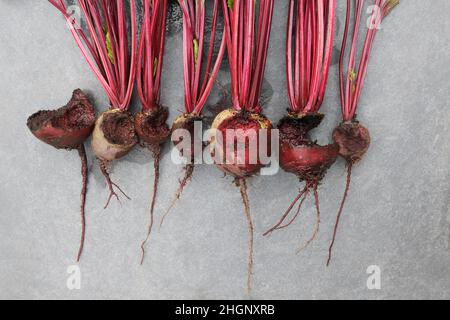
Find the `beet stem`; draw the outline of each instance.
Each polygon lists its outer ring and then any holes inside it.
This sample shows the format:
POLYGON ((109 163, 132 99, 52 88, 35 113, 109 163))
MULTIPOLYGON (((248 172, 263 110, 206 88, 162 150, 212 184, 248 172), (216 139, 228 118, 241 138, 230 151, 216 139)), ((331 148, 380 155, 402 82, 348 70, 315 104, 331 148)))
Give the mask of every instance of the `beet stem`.
POLYGON ((106 204, 103 209, 107 209, 109 205, 112 198, 112 197, 116 197, 116 198, 121 204, 120 199, 116 192, 114 191, 114 187, 115 187, 129 200, 131 200, 131 198, 115 183, 111 180, 110 175, 108 171, 108 163, 107 161, 99 160, 100 164, 100 168, 102 173, 106 180, 110 193, 106 204))
POLYGON ((344 193, 337 216, 336 221, 334 228, 332 241, 329 247, 329 252, 327 261, 326 265, 329 266, 331 259, 332 255, 332 251, 336 238, 337 231, 339 224, 341 215, 343 211, 344 205, 346 201, 351 182, 352 167, 352 163, 349 163, 347 169, 347 176, 346 185, 344 193))
POLYGON ((159 170, 161 154, 161 148, 159 145, 154 151, 153 149, 154 165, 154 177, 153 192, 150 210, 150 219, 149 226, 148 226, 146 239, 143 241, 141 245, 142 255, 140 263, 142 265, 144 261, 145 255, 145 246, 149 239, 151 234, 154 222, 154 210, 158 188, 159 176, 159 170))
MULTIPOLYGON (((293 201, 282 217, 276 225, 275 225, 263 234, 263 236, 267 236, 271 234, 274 231, 280 228, 281 230, 280 226, 286 219, 290 213, 297 202, 304 196, 307 191, 307 186, 305 186, 305 187, 298 195, 293 201)), ((298 211, 295 216, 288 225, 292 223, 295 218, 298 214, 298 211)), ((304 200, 304 197, 300 204, 299 209, 304 200)))
POLYGON ((297 250, 297 254, 302 251, 309 246, 310 243, 315 240, 319 232, 320 226, 320 212, 319 203, 318 190, 317 192, 318 185, 316 184, 314 188, 314 194, 316 210, 317 214, 317 218, 315 228, 313 234, 307 242, 298 249, 297 250))
POLYGON ((86 227, 85 210, 86 198, 88 178, 88 172, 87 159, 84 144, 82 144, 78 147, 78 151, 81 161, 81 173, 82 179, 81 202, 81 224, 82 228, 80 244, 77 256, 77 262, 79 262, 83 251, 85 239, 86 227))
POLYGON ((251 217, 250 208, 249 197, 248 199, 246 180, 241 178, 236 180, 237 185, 240 187, 240 191, 242 199, 244 206, 244 212, 247 220, 248 226, 248 255, 247 278, 247 294, 250 295, 252 290, 253 265, 254 235, 254 229, 253 222, 251 217))
POLYGON ((190 181, 192 177, 194 169, 194 165, 193 164, 189 164, 184 167, 184 169, 185 173, 183 178, 180 182, 179 188, 176 193, 174 199, 169 207, 166 211, 161 220, 159 227, 159 231, 160 231, 165 220, 168 215, 175 206, 178 201, 180 198, 186 186, 190 181))

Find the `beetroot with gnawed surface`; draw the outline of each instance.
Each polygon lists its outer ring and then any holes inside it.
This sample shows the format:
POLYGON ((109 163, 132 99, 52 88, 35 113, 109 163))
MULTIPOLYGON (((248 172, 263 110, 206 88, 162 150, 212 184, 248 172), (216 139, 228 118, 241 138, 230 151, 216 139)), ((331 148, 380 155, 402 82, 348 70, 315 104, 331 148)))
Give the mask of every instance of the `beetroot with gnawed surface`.
POLYGON ((211 148, 213 155, 217 160, 216 166, 224 172, 233 176, 238 179, 250 177, 258 173, 264 165, 258 157, 261 145, 261 130, 265 129, 266 139, 266 144, 265 149, 270 157, 270 137, 272 126, 271 122, 263 115, 259 113, 251 113, 244 110, 240 111, 233 109, 226 109, 217 116, 212 125, 212 129, 219 130, 223 141, 221 143, 214 140, 211 148), (238 151, 238 143, 243 143, 244 153, 238 151), (232 137, 234 141, 227 141, 232 137), (250 147, 255 145, 255 150, 250 147), (231 135, 227 135, 227 130, 231 135))
MULTIPOLYGON (((130 0, 126 6, 122 5, 118 2, 116 8, 113 2, 104 2, 101 6, 95 1, 83 1, 83 23, 90 27, 86 29, 81 27, 78 20, 67 14, 69 5, 66 1, 49 1, 61 14, 69 26, 69 30, 88 65, 98 80, 108 97, 110 104, 110 110, 103 112, 97 120, 94 128, 92 144, 93 150, 99 160, 101 172, 105 177, 110 192, 107 206, 112 196, 118 196, 113 189, 113 185, 120 190, 118 186, 111 181, 108 169, 110 162, 126 155, 137 142, 137 138, 135 134, 133 118, 126 112, 129 108, 136 78, 136 67, 138 60, 137 0, 130 0)), ((158 57, 154 58, 151 69, 154 70, 155 61, 158 57)))
POLYGON ((91 135, 95 122, 95 118, 94 109, 87 96, 79 88, 73 92, 72 97, 68 104, 56 110, 45 110, 39 111, 28 118, 27 125, 31 132, 40 140, 59 149, 76 149, 91 135))
POLYGON ((85 210, 88 176, 88 172, 87 159, 84 145, 84 141, 88 138, 94 129, 95 119, 94 108, 85 93, 81 89, 76 89, 67 105, 55 110, 45 110, 37 112, 28 118, 27 125, 31 132, 40 140, 58 149, 77 150, 81 160, 82 189, 81 194, 81 238, 76 260, 79 261, 83 252, 85 237, 85 210))
POLYGON ((92 143, 92 147, 95 154, 99 160, 109 162, 119 159, 127 154, 134 147, 138 140, 134 126, 134 120, 130 113, 122 111, 118 109, 111 109, 101 114, 97 120, 93 134, 92 143))
POLYGON ((167 108, 160 107, 156 111, 144 112, 138 112, 135 116, 135 129, 140 141, 150 146, 158 146, 166 141, 170 134, 170 129, 166 122, 168 118, 169 114, 167 108))

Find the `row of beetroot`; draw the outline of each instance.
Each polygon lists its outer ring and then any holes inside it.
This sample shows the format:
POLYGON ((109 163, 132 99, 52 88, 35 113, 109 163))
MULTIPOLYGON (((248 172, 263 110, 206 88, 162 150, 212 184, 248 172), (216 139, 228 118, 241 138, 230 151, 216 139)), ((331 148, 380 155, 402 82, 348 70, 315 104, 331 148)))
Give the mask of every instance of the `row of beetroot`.
MULTIPOLYGON (((223 57, 227 53, 230 68, 232 107, 218 114, 212 125, 213 129, 223 132, 238 129, 243 138, 258 139, 259 135, 250 134, 262 130, 270 131, 274 126, 263 114, 260 100, 267 56, 275 0, 212 0, 179 0, 183 18, 183 49, 185 113, 177 117, 171 129, 167 124, 169 110, 162 106, 160 99, 168 0, 142 0, 142 21, 139 29, 137 18, 137 2, 132 0, 126 5, 123 0, 77 0, 84 18, 82 27, 70 14, 64 0, 49 0, 61 13, 69 25, 71 33, 89 66, 102 85, 110 101, 110 107, 96 119, 93 106, 82 90, 76 90, 68 105, 54 111, 41 111, 29 117, 28 126, 36 137, 59 149, 78 150, 81 158, 83 183, 81 208, 82 234, 77 260, 81 258, 85 236, 85 207, 88 173, 84 142, 92 133, 92 149, 98 160, 110 193, 105 209, 118 190, 127 196, 110 178, 108 170, 112 162, 124 156, 138 143, 152 151, 154 159, 154 185, 147 236, 142 245, 142 264, 145 254, 145 246, 152 232, 158 182, 161 147, 168 139, 173 130, 184 129, 194 135, 194 123, 202 120, 202 113, 215 82, 223 57), (142 105, 142 111, 133 116, 128 111, 135 86, 142 105), (218 21, 223 15, 224 31, 219 33, 218 21), (212 11, 212 19, 206 20, 206 10, 212 11), (216 42, 220 42, 220 49, 215 53, 216 42)), ((309 132, 320 124, 324 116, 319 112, 324 99, 330 66, 335 29, 336 0, 290 0, 287 17, 286 56, 288 96, 290 105, 289 112, 278 124, 280 139, 280 164, 283 169, 298 176, 305 184, 278 223, 264 234, 267 235, 291 225, 299 214, 302 205, 308 195, 313 194, 317 211, 317 221, 313 235, 300 250, 310 243, 318 233, 320 218, 318 187, 326 172, 340 155, 347 161, 348 175, 344 196, 338 213, 327 264, 329 263, 339 221, 349 188, 352 166, 361 159, 368 149, 370 142, 369 131, 356 120, 356 113, 375 36, 382 21, 399 2, 398 0, 372 0, 375 7, 369 19, 363 47, 357 48, 363 22, 364 0, 347 0, 346 20, 339 65, 342 122, 333 132, 333 143, 322 147, 309 138, 309 132)), ((246 179, 259 173, 263 163, 250 163, 247 149, 242 160, 233 143, 224 143, 222 147, 215 148, 219 158, 234 159, 233 163, 224 161, 216 165, 224 172, 234 177, 243 199, 249 232, 249 251, 247 289, 251 291, 253 258, 253 225, 246 188, 246 179)), ((191 178, 194 170, 193 153, 186 155, 188 161, 174 201, 161 220, 161 224, 191 178)))

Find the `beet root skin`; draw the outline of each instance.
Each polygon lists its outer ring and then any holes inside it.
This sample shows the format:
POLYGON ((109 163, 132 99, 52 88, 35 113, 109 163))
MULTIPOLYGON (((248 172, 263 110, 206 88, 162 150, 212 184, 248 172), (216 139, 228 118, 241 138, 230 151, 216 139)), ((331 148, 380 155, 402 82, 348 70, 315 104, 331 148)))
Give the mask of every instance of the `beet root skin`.
MULTIPOLYGON (((189 133, 191 138, 191 142, 190 155, 182 154, 192 164, 194 163, 195 155, 194 145, 195 143, 194 136, 195 138, 195 122, 203 122, 203 117, 199 115, 195 114, 186 113, 180 115, 174 120, 171 131, 172 133, 180 129, 187 130, 189 133)), ((185 151, 179 145, 182 140, 174 141, 174 145, 178 148, 180 152, 185 151)))
POLYGON ((369 130, 356 121, 349 122, 345 122, 341 123, 338 127, 336 127, 333 133, 333 138, 335 142, 339 145, 339 154, 349 163, 353 164, 360 161, 368 150, 369 149, 371 140, 369 130))
MULTIPOLYGON (((253 176, 259 173, 260 169, 264 166, 259 160, 255 163, 250 163, 250 152, 249 147, 251 143, 248 139, 254 139, 256 134, 257 139, 256 144, 258 150, 254 150, 259 153, 260 143, 259 134, 259 130, 266 129, 268 134, 266 150, 270 153, 270 137, 272 126, 271 122, 263 115, 259 113, 250 113, 243 110, 239 111, 234 109, 226 109, 217 115, 210 128, 221 131, 223 139, 224 140, 222 146, 216 144, 214 137, 211 142, 211 149, 213 153, 213 157, 217 159, 221 159, 221 163, 216 163, 216 166, 222 171, 239 179, 253 176), (243 159, 238 158, 240 155, 233 144, 227 141, 226 130, 242 130, 240 138, 246 137, 245 154, 243 159), (232 159, 234 163, 226 163, 227 155, 232 159)), ((235 136, 235 144, 238 139, 235 136)))
POLYGON ((297 114, 291 114, 280 120, 278 127, 280 134, 280 166, 286 171, 295 174, 302 180, 309 182, 318 182, 323 178, 327 171, 337 159, 339 150, 338 144, 331 144, 322 146, 310 140, 309 131, 320 125, 324 115, 317 113, 301 113, 297 114))
POLYGON ((321 180, 327 171, 333 164, 335 162, 338 155, 339 149, 338 145, 334 144, 323 146, 318 145, 310 146, 298 146, 294 147, 288 143, 282 143, 280 147, 281 148, 280 157, 280 166, 286 171, 294 174, 304 181, 308 181, 321 180))
POLYGON ((170 129, 166 122, 169 115, 168 108, 160 107, 154 111, 148 111, 138 112, 135 116, 134 123, 135 121, 135 129, 141 143, 148 145, 152 147, 158 147, 166 141, 170 134, 170 129))
POLYGON ((95 120, 95 115, 93 106, 86 95, 82 90, 78 89, 73 92, 72 97, 68 104, 56 110, 45 110, 39 111, 29 117, 27 121, 27 125, 31 132, 40 140, 58 149, 77 149, 91 134, 94 128, 95 120))
POLYGON ((92 147, 93 151, 99 160, 108 162, 116 160, 126 155, 136 144, 138 140, 135 130, 134 123, 134 119, 130 113, 122 111, 118 109, 111 109, 101 114, 96 121, 92 139, 92 147))

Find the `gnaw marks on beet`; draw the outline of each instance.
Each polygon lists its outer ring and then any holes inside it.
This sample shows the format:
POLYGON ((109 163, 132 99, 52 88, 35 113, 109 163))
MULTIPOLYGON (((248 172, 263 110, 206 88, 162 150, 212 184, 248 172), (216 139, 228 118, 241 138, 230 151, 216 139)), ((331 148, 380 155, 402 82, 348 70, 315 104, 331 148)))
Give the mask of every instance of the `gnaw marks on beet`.
POLYGON ((40 140, 59 149, 77 149, 90 135, 94 127, 95 121, 94 109, 85 93, 82 90, 78 89, 73 92, 72 97, 68 104, 56 110, 42 110, 35 113, 28 118, 27 125, 31 132, 40 140))

